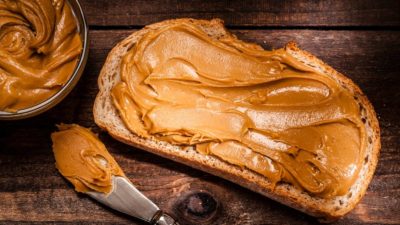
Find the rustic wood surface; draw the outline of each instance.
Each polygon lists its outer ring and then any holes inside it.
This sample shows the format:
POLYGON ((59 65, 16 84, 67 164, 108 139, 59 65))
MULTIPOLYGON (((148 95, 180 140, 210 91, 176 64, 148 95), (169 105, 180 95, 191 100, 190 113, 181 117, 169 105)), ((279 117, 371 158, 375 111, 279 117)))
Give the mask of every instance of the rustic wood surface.
POLYGON ((297 26, 303 27, 310 26, 400 26, 400 1, 394 0, 387 0, 379 1, 373 0, 351 1, 339 1, 335 0, 315 1, 290 0, 282 1, 264 1, 256 0, 246 1, 240 0, 220 1, 213 1, 195 0, 189 1, 167 0, 150 1, 146 0, 133 1, 121 0, 98 0, 94 1, 88 0, 82 0, 90 24, 98 26, 133 26, 144 25, 162 20, 179 17, 202 18, 210 19, 213 18, 220 18, 226 21, 226 24, 230 26, 280 26, 278 27, 297 26))
POLYGON ((114 140, 95 126, 92 117, 92 104, 98 89, 96 82, 99 71, 110 49, 118 42, 142 25, 168 18, 185 17, 207 18, 218 17, 223 18, 234 33, 242 39, 258 43, 268 49, 281 47, 290 40, 294 40, 304 49, 311 52, 355 81, 367 95, 377 111, 382 132, 382 148, 377 170, 367 193, 359 205, 345 217, 333 224, 400 224, 400 123, 398 117, 400 113, 400 36, 399 1, 320 1, 277 1, 273 3, 256 2, 244 3, 237 1, 226 3, 219 1, 160 1, 155 2, 143 1, 102 0, 98 1, 82 0, 91 27, 90 36, 90 54, 86 69, 80 82, 70 95, 56 107, 37 117, 20 121, 0 121, 0 224, 142 224, 141 222, 107 209, 81 194, 77 194, 69 183, 60 176, 54 166, 50 136, 57 123, 77 123, 94 129, 100 136, 133 183, 163 209, 179 218, 181 224, 317 224, 316 220, 304 214, 275 202, 227 181, 125 145, 114 140), (193 207, 193 203, 200 203, 204 206, 199 212, 193 207))

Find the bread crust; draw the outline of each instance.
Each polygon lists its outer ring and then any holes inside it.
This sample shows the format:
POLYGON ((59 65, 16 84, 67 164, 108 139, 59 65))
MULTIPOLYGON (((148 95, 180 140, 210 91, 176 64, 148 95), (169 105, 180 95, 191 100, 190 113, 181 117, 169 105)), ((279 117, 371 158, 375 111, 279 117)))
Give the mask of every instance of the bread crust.
POLYGON ((378 121, 373 107, 361 90, 353 81, 338 72, 310 53, 298 48, 294 42, 290 42, 284 47, 285 51, 307 65, 334 79, 353 94, 361 109, 361 117, 365 119, 368 138, 368 144, 362 168, 358 177, 347 195, 336 197, 332 199, 324 199, 313 196, 306 192, 297 189, 289 184, 279 183, 275 186, 265 177, 247 169, 238 167, 222 161, 215 157, 201 154, 190 148, 183 149, 178 146, 156 140, 152 138, 148 139, 142 138, 130 132, 125 126, 112 102, 110 91, 120 80, 120 61, 124 54, 144 35, 150 30, 154 30, 169 24, 186 22, 193 24, 204 30, 209 36, 215 39, 228 38, 238 39, 224 28, 223 21, 218 19, 209 20, 197 20, 184 18, 164 21, 150 25, 132 34, 118 44, 111 50, 101 71, 98 80, 99 90, 93 108, 95 123, 101 128, 105 130, 114 138, 124 143, 201 170, 226 179, 277 201, 327 222, 338 219, 353 209, 365 193, 374 173, 378 160, 380 148, 380 131, 378 121))

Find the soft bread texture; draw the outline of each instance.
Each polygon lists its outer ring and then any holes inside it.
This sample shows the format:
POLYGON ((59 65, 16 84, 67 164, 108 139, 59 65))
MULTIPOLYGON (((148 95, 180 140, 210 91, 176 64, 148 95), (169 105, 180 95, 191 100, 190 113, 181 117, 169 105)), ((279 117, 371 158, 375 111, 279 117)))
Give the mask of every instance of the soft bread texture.
POLYGON ((116 45, 109 54, 98 78, 99 92, 95 101, 93 111, 96 124, 116 139, 127 144, 204 171, 226 179, 277 201, 325 221, 330 221, 340 218, 354 208, 365 193, 374 173, 377 164, 380 148, 380 134, 379 125, 373 108, 367 98, 358 87, 348 78, 338 72, 311 54, 298 48, 294 42, 288 43, 285 47, 286 52, 290 54, 306 65, 310 66, 326 75, 331 77, 352 93, 360 106, 362 119, 366 126, 368 138, 368 142, 363 164, 358 177, 346 195, 327 199, 312 196, 305 192, 300 190, 289 184, 279 183, 274 187, 267 178, 245 168, 240 168, 225 162, 213 156, 200 154, 194 148, 184 148, 151 138, 149 139, 142 138, 129 131, 120 117, 114 105, 110 94, 113 87, 120 82, 120 62, 125 53, 144 35, 150 30, 157 29, 168 24, 185 22, 194 24, 203 30, 211 37, 218 40, 225 37, 237 38, 223 27, 223 21, 216 19, 211 20, 175 19, 152 24, 134 33, 116 45))

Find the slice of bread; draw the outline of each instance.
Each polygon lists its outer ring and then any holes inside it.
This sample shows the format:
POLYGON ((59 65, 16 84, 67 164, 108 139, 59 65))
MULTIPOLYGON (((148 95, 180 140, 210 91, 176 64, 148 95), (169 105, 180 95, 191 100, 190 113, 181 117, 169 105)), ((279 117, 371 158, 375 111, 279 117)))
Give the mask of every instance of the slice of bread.
POLYGON ((303 63, 314 68, 324 74, 331 77, 352 93, 360 106, 362 120, 365 124, 367 130, 368 142, 361 171, 358 177, 347 194, 329 199, 314 197, 305 192, 300 190, 289 184, 279 183, 274 187, 270 181, 265 177, 245 168, 240 168, 225 162, 213 156, 200 154, 193 148, 184 148, 151 138, 147 139, 140 137, 129 131, 120 117, 118 111, 114 106, 110 92, 115 85, 120 82, 120 62, 125 53, 144 35, 151 30, 157 29, 171 23, 184 22, 194 24, 206 32, 211 38, 218 39, 229 37, 237 38, 224 28, 222 20, 217 19, 209 20, 181 19, 169 20, 150 25, 132 34, 115 46, 109 54, 98 78, 99 92, 95 101, 93 111, 96 124, 110 134, 114 138, 127 144, 207 172, 226 179, 294 208, 325 221, 330 221, 339 218, 352 210, 364 195, 375 170, 380 149, 380 134, 378 122, 373 108, 367 98, 358 87, 350 79, 339 73, 311 54, 298 48, 292 41, 285 46, 285 51, 303 63))

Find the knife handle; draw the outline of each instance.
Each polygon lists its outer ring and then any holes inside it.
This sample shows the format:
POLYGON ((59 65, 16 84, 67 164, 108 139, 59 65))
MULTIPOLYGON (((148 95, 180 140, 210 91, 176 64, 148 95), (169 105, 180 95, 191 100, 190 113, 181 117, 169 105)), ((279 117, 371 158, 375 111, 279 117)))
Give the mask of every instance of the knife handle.
POLYGON ((173 218, 172 217, 165 213, 160 210, 156 215, 153 220, 151 224, 156 225, 179 225, 179 223, 173 218))

